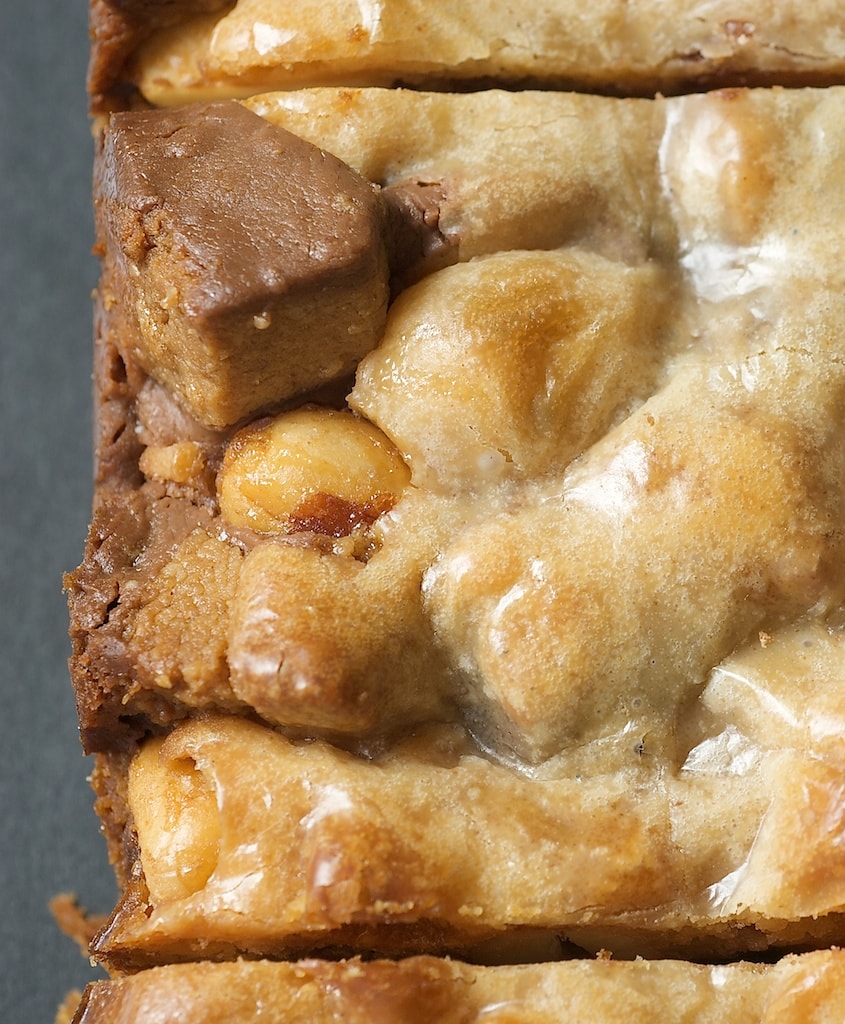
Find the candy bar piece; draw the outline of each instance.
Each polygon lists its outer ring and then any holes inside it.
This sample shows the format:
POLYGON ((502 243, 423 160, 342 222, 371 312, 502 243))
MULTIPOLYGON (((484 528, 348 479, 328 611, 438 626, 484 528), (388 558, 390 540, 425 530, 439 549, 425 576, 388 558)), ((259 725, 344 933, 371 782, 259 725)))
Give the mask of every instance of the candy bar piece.
POLYGON ((177 111, 116 115, 104 139, 96 186, 99 233, 110 272, 103 286, 103 303, 117 307, 124 353, 173 392, 200 424, 221 429, 289 398, 351 373, 358 359, 376 344, 383 330, 388 294, 388 273, 381 206, 375 189, 341 162, 232 102, 177 111))
POLYGON ((669 11, 661 0, 600 0, 587 9, 571 0, 543 4, 480 4, 458 8, 415 0, 382 0, 377 4, 312 0, 293 5, 263 0, 238 0, 236 4, 182 3, 163 16, 158 3, 99 2, 93 10, 94 45, 90 86, 99 107, 121 101, 133 86, 150 104, 171 105, 201 99, 315 85, 346 85, 439 87, 500 84, 633 94, 674 93, 727 85, 824 85, 843 81, 845 62, 837 29, 840 12, 834 0, 825 0, 808 19, 797 1, 760 0, 741 9, 728 0, 699 5, 676 2, 669 11), (126 9, 131 6, 156 17, 143 18, 126 9))
POLYGON ((436 1019, 444 1024, 504 1024, 518 1020, 524 1024, 553 1024, 563 1019, 576 1024, 651 1024, 655 1019, 674 1024, 693 1019, 700 1024, 793 1024, 836 1019, 842 1010, 843 955, 833 950, 786 957, 776 965, 737 964, 709 966, 678 962, 624 962, 605 959, 516 966, 482 967, 422 956, 398 962, 367 961, 273 963, 267 961, 165 966, 132 976, 94 983, 85 993, 73 1024, 162 1024, 177 1019, 187 1024, 257 1024, 268 1016, 286 1024, 326 1024, 341 1019, 352 1024, 412 1024, 436 1019))

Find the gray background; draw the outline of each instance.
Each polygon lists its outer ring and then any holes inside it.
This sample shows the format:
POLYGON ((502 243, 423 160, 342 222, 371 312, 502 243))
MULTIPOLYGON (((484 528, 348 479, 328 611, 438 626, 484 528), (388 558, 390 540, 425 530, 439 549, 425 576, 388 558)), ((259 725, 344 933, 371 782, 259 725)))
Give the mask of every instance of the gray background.
POLYGON ((95 282, 90 205, 91 135, 86 111, 87 11, 85 0, 31 0, 26 4, 0 4, 0 1020, 23 1024, 50 1024, 68 988, 82 987, 94 974, 74 943, 58 932, 46 905, 53 894, 73 890, 91 911, 108 911, 114 900, 115 889, 86 781, 91 765, 81 754, 67 669, 67 617, 60 576, 80 560, 91 501, 91 290, 95 282))

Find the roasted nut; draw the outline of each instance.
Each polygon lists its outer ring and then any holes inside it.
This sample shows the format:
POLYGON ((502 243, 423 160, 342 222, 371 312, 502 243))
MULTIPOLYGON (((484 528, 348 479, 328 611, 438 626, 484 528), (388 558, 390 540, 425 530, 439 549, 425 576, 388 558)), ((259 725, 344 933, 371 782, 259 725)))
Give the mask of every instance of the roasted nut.
POLYGON ((149 446, 141 453, 139 467, 146 477, 183 484, 187 484, 197 480, 205 469, 206 461, 201 447, 195 442, 186 441, 163 446, 149 446))
POLYGON ((134 760, 129 776, 129 797, 136 823, 145 836, 145 880, 152 897, 157 900, 185 898, 202 889, 217 864, 220 841, 220 824, 215 793, 209 781, 189 759, 168 760, 160 739, 149 740, 134 760))
POLYGON ((218 495, 223 516, 233 525, 247 527, 262 533, 292 533, 308 530, 336 537, 348 535, 360 524, 369 525, 395 504, 410 479, 409 470, 388 438, 369 422, 345 412, 313 407, 307 407, 244 427, 233 438, 226 451, 218 483, 218 495))

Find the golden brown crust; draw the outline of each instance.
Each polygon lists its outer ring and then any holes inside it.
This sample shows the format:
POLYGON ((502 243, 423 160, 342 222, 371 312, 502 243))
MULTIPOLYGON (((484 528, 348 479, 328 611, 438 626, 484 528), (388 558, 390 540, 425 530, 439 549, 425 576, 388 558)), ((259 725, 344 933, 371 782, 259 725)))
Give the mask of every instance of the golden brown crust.
POLYGON ((144 748, 128 772, 129 800, 139 844, 138 884, 94 944, 98 955, 117 969, 239 952, 278 957, 316 949, 380 950, 391 955, 425 952, 482 954, 483 943, 499 935, 515 949, 531 934, 557 935, 581 947, 658 955, 731 956, 744 951, 842 941, 845 892, 839 847, 841 761, 825 761, 797 749, 756 747, 702 715, 694 745, 679 763, 653 749, 647 755, 631 746, 614 768, 598 753, 577 765, 551 761, 534 777, 479 756, 457 729, 429 730, 374 757, 349 754, 320 742, 294 743, 262 726, 235 719, 192 720, 144 748))
POLYGON ((843 956, 836 950, 786 958, 775 966, 743 964, 715 967, 674 962, 618 962, 606 959, 483 969, 454 961, 419 958, 393 963, 383 961, 326 963, 310 960, 292 964, 248 962, 165 967, 90 986, 74 1024, 166 1024, 177 1014, 184 1024, 214 1024, 233 1021, 248 1024, 269 1015, 278 1022, 318 1024, 342 1019, 350 1024, 411 1024, 435 1019, 446 1024, 478 1022, 548 1024, 562 1020, 600 1024, 695 1021, 699 1024, 805 1024, 839 1019, 842 1010, 843 956))
POLYGON ((419 88, 466 88, 490 83, 638 95, 669 94, 729 86, 784 85, 828 85, 843 81, 845 62, 838 36, 827 27, 836 24, 839 12, 834 0, 826 0, 808 20, 799 4, 759 0, 740 11, 728 0, 707 4, 677 4, 669 16, 660 0, 601 0, 587 8, 562 0, 538 8, 488 4, 459 9, 412 0, 389 0, 374 6, 348 2, 323 3, 313 0, 290 7, 262 0, 241 0, 220 12, 216 3, 179 4, 163 18, 158 4, 116 4, 97 4, 93 90, 101 107, 100 95, 134 84, 151 104, 168 105, 228 95, 245 96, 264 91, 318 85, 393 86, 402 82, 419 88), (146 8, 144 19, 133 15, 136 8, 146 8), (124 31, 109 30, 113 21, 124 31))
POLYGON ((188 20, 198 13, 220 11, 227 6, 227 0, 99 0, 91 0, 89 7, 89 30, 91 45, 87 85, 92 112, 100 114, 136 102, 136 86, 126 68, 139 46, 155 32, 188 20))

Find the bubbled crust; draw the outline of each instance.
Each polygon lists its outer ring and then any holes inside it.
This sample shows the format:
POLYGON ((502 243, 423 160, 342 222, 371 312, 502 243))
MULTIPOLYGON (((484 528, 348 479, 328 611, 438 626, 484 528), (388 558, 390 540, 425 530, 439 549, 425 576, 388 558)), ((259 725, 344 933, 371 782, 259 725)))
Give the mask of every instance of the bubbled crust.
MULTIPOLYGON (((420 942, 437 951, 479 942, 514 924, 542 928, 577 917, 582 906, 603 906, 611 913, 667 903, 680 882, 666 858, 669 823, 665 799, 629 791, 623 782, 588 795, 567 779, 539 787, 472 756, 463 758, 452 734, 433 735, 433 757, 423 746, 380 759, 379 767, 322 745, 294 746, 276 734, 234 718, 191 723, 170 734, 163 747, 150 746, 137 758, 130 781, 152 914, 143 909, 117 916, 98 944, 101 953, 117 964, 168 954, 177 958, 207 942, 226 942, 260 952, 343 946, 347 941, 363 951, 377 937, 374 948, 408 953, 420 942), (184 886, 177 896, 156 880, 170 877, 165 863, 177 854, 154 839, 161 825, 148 817, 143 828, 139 814, 157 789, 153 781, 163 772, 168 790, 187 759, 218 795, 219 843, 210 877, 202 884, 184 886), (603 851, 604 870, 587 870, 597 848, 603 851), (554 838, 565 831, 571 839, 562 849, 554 838), (251 877, 250 886, 232 888, 234 879, 251 877)), ((177 819, 182 834, 196 826, 196 800, 190 799, 177 819)))
POLYGON ((654 261, 631 267, 581 250, 507 250, 447 269, 400 296, 392 309, 389 325, 376 352, 360 365, 349 404, 390 434, 411 466, 415 484, 437 492, 475 491, 504 479, 540 478, 557 474, 653 390, 660 373, 664 337, 673 331, 667 311, 673 300, 673 278, 654 261))
MULTIPOLYGON (((642 715, 671 722, 692 686, 756 629, 773 628, 785 617, 796 617, 818 603, 831 608, 842 594, 842 495, 845 471, 824 415, 816 424, 781 417, 797 376, 813 372, 802 358, 779 356, 759 359, 760 376, 753 404, 721 378, 715 394, 700 373, 677 375, 669 386, 596 444, 554 487, 546 487, 531 503, 467 529, 442 554, 423 584, 436 635, 467 674, 496 744, 499 730, 528 760, 537 761, 566 746, 616 732, 642 715), (674 526, 658 547, 653 540, 662 523, 674 526), (608 589, 608 579, 636 580, 636 585, 608 589)), ((845 379, 837 368, 826 368, 818 388, 831 387, 827 410, 842 401, 845 379)))

